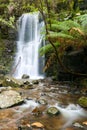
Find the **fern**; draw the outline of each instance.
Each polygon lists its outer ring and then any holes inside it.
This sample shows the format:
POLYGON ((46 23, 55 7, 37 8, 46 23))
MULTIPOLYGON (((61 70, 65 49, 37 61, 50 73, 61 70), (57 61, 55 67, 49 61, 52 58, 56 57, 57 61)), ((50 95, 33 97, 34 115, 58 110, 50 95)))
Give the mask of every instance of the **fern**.
POLYGON ((81 15, 75 18, 76 21, 80 23, 85 33, 87 34, 87 14, 83 14, 85 15, 81 15))
POLYGON ((58 32, 60 33, 54 32, 49 32, 51 33, 46 36, 49 38, 53 39, 57 38, 55 39, 59 38, 70 39, 74 39, 74 37, 68 34, 66 34, 63 32, 58 32))
POLYGON ((58 22, 57 21, 54 25, 54 22, 51 26, 51 30, 56 31, 54 30, 58 31, 56 30, 63 31, 67 31, 71 29, 72 27, 76 27, 80 28, 80 24, 75 21, 69 20, 68 21, 58 22))
MULTIPOLYGON (((41 48, 40 48, 39 52, 40 50, 40 55, 43 55, 49 52, 52 52, 54 50, 51 44, 48 44, 46 45, 41 48)), ((58 42, 54 43, 54 44, 56 48, 60 46, 60 44, 61 43, 58 42)))

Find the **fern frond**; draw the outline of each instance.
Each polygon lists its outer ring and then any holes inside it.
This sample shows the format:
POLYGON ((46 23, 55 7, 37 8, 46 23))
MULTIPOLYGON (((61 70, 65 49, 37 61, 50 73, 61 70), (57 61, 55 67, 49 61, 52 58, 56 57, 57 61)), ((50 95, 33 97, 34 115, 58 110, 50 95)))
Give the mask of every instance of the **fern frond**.
POLYGON ((73 31, 78 32, 80 35, 85 36, 84 32, 80 29, 78 28, 73 27, 70 31, 70 32, 73 31))
POLYGON ((47 36, 47 38, 56 39, 60 37, 61 38, 70 39, 74 39, 74 37, 68 34, 66 34, 63 32, 58 32, 60 33, 54 32, 50 32, 47 36))
POLYGON ((85 33, 87 34, 87 14, 82 15, 78 16, 74 19, 79 23, 80 23, 85 33))
MULTIPOLYGON (((50 43, 46 45, 41 48, 40 48, 39 52, 40 50, 40 55, 43 55, 54 50, 54 49, 50 43)), ((61 43, 58 42, 54 43, 54 44, 56 48, 57 48, 57 47, 61 45, 59 44, 61 43)))
POLYGON ((54 21, 56 22, 51 25, 51 30, 54 31, 67 31, 71 29, 72 27, 76 27, 80 28, 80 24, 75 21, 70 20, 61 22, 54 21))

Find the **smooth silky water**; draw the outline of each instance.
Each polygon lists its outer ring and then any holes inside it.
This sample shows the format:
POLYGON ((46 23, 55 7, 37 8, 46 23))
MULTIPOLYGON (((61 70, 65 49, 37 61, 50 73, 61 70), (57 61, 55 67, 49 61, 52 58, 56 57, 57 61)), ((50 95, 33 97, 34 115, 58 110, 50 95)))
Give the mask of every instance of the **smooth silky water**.
POLYGON ((42 32, 44 28, 44 24, 43 20, 39 18, 40 14, 40 13, 36 12, 38 13, 30 13, 24 14, 19 18, 18 23, 19 23, 18 30, 18 37, 17 46, 17 50, 15 58, 14 69, 15 67, 14 71, 15 69, 13 76, 18 79, 20 79, 21 78, 23 74, 29 75, 31 79, 37 79, 42 78, 44 77, 43 70, 44 63, 45 59, 43 55, 42 58, 39 53, 40 46, 41 47, 45 45, 44 34, 42 34, 42 32))

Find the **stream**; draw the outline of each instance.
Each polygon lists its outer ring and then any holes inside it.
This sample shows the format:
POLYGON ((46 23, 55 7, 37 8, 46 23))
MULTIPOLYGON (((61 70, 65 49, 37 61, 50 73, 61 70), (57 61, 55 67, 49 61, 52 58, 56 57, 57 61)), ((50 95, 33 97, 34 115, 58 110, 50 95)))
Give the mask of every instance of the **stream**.
POLYGON ((77 99, 82 96, 80 90, 76 89, 75 87, 73 88, 70 87, 68 83, 66 83, 54 82, 50 80, 44 79, 45 80, 40 80, 38 84, 33 84, 31 88, 13 88, 17 91, 20 92, 20 93, 25 100, 24 99, 24 103, 8 108, 4 109, 0 109, 0 130, 87 130, 87 110, 82 108, 82 107, 77 104, 77 99), (51 115, 47 113, 48 108, 50 108, 51 107, 56 107, 59 111, 60 113, 56 115, 51 115), (36 124, 40 123, 44 126, 42 127, 38 127, 37 124, 34 128, 32 124, 35 123, 36 121, 36 124))

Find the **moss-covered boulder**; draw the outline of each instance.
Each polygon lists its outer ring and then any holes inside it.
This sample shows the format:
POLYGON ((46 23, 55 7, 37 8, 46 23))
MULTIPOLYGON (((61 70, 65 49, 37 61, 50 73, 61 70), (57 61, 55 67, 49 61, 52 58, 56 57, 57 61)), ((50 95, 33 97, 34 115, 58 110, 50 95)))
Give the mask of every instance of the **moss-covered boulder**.
POLYGON ((14 78, 9 76, 5 76, 4 80, 3 81, 3 86, 8 87, 8 86, 15 87, 19 87, 23 86, 23 82, 20 81, 14 78))
POLYGON ((83 107, 86 108, 87 108, 87 97, 82 96, 82 98, 81 96, 78 100, 78 104, 83 107))

